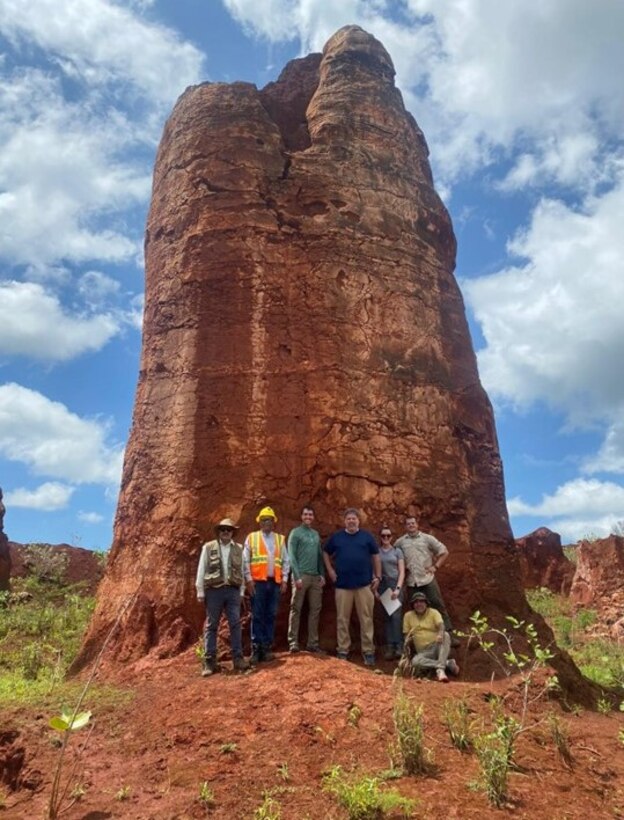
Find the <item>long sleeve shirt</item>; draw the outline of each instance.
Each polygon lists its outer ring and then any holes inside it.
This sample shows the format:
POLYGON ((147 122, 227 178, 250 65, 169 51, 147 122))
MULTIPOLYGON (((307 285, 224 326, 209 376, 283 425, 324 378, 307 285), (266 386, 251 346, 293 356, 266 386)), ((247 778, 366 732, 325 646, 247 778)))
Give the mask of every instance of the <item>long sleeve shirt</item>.
POLYGON ((300 580, 303 575, 325 576, 325 570, 322 555, 320 537, 318 532, 309 526, 301 525, 292 530, 288 537, 288 553, 294 582, 300 580))
MULTIPOLYGON (((275 544, 276 540, 273 532, 268 534, 262 533, 262 538, 267 549, 268 561, 268 566, 267 573, 270 578, 274 575, 275 553, 275 544)), ((244 541, 243 566, 244 579, 247 582, 252 580, 250 565, 250 550, 249 537, 244 541)), ((288 581, 290 569, 290 562, 286 542, 284 542, 281 557, 282 563, 281 570, 283 583, 288 581)))

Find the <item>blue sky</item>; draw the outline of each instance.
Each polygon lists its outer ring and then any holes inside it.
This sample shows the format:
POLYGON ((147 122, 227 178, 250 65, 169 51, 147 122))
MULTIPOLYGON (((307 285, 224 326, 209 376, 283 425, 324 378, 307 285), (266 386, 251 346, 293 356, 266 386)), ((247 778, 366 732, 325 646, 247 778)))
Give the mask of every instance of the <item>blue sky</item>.
POLYGON ((538 3, 490 0, 275 0, 2 0, 0 7, 0 480, 8 510, 4 529, 14 541, 70 542, 101 549, 109 546, 125 441, 129 430, 138 366, 143 288, 142 241, 154 155, 165 119, 185 86, 199 82, 246 80, 261 86, 276 77, 286 60, 321 48, 328 37, 343 24, 359 23, 383 42, 393 58, 405 101, 427 136, 437 186, 451 212, 459 244, 457 274, 464 295, 483 382, 494 404, 513 528, 517 536, 546 524, 570 542, 589 533, 606 534, 624 515, 624 143, 624 4, 619 0, 542 0, 538 3))

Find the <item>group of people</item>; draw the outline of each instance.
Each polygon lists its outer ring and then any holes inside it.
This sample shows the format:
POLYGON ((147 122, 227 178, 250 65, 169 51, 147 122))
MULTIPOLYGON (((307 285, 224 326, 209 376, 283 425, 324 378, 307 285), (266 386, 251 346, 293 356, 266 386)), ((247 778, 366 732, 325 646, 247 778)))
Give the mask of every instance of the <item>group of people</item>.
POLYGON ((375 666, 374 623, 373 618, 376 599, 383 605, 385 641, 384 658, 390 660, 408 655, 415 674, 433 670, 438 681, 448 682, 448 674, 458 675, 459 667, 449 656, 454 630, 434 574, 448 558, 448 548, 432 535, 420 531, 416 516, 407 515, 404 534, 394 541, 390 527, 380 528, 380 547, 371 532, 361 528, 359 511, 351 507, 344 512, 344 527, 332 534, 322 547, 319 533, 313 526, 315 518, 313 507, 305 506, 301 512, 301 524, 292 530, 287 539, 276 531, 277 515, 269 505, 260 510, 256 518, 260 529, 249 534, 242 545, 234 539, 238 526, 228 517, 216 525, 216 538, 202 545, 196 579, 197 599, 205 603, 206 619, 203 676, 217 672, 217 635, 219 623, 224 611, 228 622, 234 670, 245 671, 251 665, 272 660, 276 616, 281 595, 287 593, 289 578, 292 582, 288 628, 289 652, 299 652, 300 617, 305 599, 308 603, 307 652, 324 654, 319 644, 319 621, 326 578, 334 584, 337 628, 337 658, 347 661, 351 645, 350 622, 354 604, 358 616, 364 665, 375 666), (251 661, 244 659, 241 630, 241 600, 247 591, 251 602, 251 661), (408 600, 410 608, 403 617, 403 605, 408 600))

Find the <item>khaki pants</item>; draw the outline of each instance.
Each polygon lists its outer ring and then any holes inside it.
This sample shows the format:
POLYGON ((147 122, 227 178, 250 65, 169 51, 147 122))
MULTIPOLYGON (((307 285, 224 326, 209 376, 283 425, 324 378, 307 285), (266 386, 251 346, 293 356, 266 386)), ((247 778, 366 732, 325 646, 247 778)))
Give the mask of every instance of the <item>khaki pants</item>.
POLYGON ((309 612, 308 617, 307 648, 319 647, 318 625, 322 602, 323 589, 321 585, 321 575, 303 574, 301 578, 303 588, 299 589, 293 583, 288 626, 288 642, 290 647, 298 646, 301 610, 307 594, 309 612))
POLYGON ((416 652, 411 661, 412 666, 415 672, 426 669, 440 669, 445 670, 451 646, 451 640, 448 632, 444 631, 442 644, 434 642, 416 652))
POLYGON ((354 602, 360 624, 361 646, 363 654, 374 654, 373 623, 374 595, 369 585, 355 589, 342 589, 336 588, 335 593, 337 621, 337 650, 341 653, 348 653, 350 646, 350 632, 349 628, 352 610, 354 602))

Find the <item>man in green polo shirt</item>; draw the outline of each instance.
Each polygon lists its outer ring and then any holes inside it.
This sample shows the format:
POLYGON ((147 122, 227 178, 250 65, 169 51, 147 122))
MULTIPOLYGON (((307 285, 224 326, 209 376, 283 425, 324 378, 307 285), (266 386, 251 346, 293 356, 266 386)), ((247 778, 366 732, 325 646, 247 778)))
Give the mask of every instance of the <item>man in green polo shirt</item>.
POLYGON ((288 538, 288 548, 293 584, 289 618, 288 639, 290 652, 294 653, 299 651, 299 629, 301 612, 305 598, 308 597, 308 610, 307 650, 316 653, 321 652, 319 645, 318 627, 322 601, 323 588, 325 583, 325 573, 319 533, 311 527, 315 517, 313 509, 309 506, 304 506, 301 513, 302 524, 291 531, 288 538))

